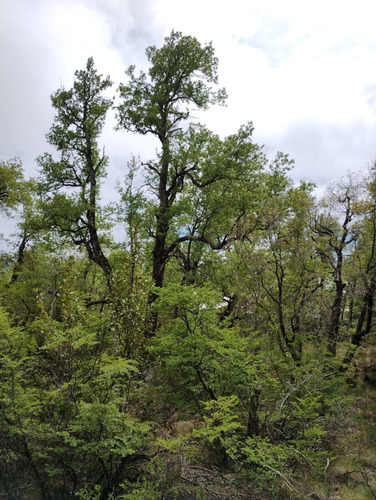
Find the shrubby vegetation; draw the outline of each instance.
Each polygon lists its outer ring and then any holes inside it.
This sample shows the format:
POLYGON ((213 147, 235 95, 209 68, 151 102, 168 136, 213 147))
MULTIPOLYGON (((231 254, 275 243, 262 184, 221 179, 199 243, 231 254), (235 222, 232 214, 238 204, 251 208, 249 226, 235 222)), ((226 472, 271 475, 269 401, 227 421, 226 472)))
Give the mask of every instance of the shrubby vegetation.
POLYGON ((294 184, 288 174, 294 163, 282 152, 270 160, 252 138, 253 124, 242 125, 232 136, 222 138, 189 118, 194 110, 225 102, 226 91, 217 90, 217 62, 211 45, 202 46, 196 39, 173 32, 161 48, 148 47, 149 72, 137 74, 135 67, 127 69, 128 82, 119 86, 118 127, 135 133, 155 135, 161 146, 155 159, 131 159, 118 207, 103 207, 98 200, 108 160, 98 145, 106 114, 115 103, 103 95, 113 83, 97 73, 91 58, 84 70, 76 72, 72 90, 59 89, 51 98, 56 118, 47 137, 57 154, 39 156, 40 178, 25 181, 18 159, 0 163, 0 209, 8 214, 18 213, 19 231, 18 249, 1 255, 0 296, 0 498, 13 500, 28 499, 221 500, 230 499, 376 499, 375 385, 376 381, 374 313, 376 270, 375 167, 363 176, 348 175, 329 186, 323 201, 317 200, 309 183, 294 184), (125 223, 126 241, 120 245, 111 240, 111 220, 125 223), (135 178, 143 178, 143 188, 135 188, 135 178))

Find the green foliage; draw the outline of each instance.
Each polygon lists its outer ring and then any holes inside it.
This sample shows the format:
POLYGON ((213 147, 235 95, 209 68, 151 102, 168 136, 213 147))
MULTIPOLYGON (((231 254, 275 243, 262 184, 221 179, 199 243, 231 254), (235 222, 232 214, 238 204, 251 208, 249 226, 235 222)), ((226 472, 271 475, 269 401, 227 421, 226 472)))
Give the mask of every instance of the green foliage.
POLYGON ((201 407, 200 400, 209 398, 213 399, 239 391, 247 391, 248 386, 256 376, 257 368, 257 355, 253 366, 251 358, 247 353, 247 339, 243 338, 237 328, 231 328, 225 323, 218 323, 218 316, 222 308, 219 294, 207 287, 182 286, 173 284, 161 290, 155 307, 158 311, 163 325, 160 329, 153 349, 163 364, 163 375, 167 377, 174 389, 170 396, 174 398, 182 397, 194 407, 201 407), (173 310, 173 317, 169 316, 173 310))
POLYGON ((142 258, 135 248, 133 253, 127 253, 121 257, 122 263, 117 267, 111 282, 111 303, 109 319, 109 326, 111 333, 113 345, 117 352, 126 357, 137 359, 141 362, 145 353, 145 334, 150 328, 150 310, 149 299, 152 288, 152 283, 150 277, 143 268, 143 263, 142 258))
POLYGON ((203 404, 204 408, 204 417, 202 427, 192 433, 194 436, 208 441, 212 445, 220 445, 231 459, 236 460, 239 456, 239 431, 244 429, 236 412, 239 401, 236 396, 229 396, 227 397, 220 397, 215 400, 208 401, 203 404))
POLYGON ((10 328, 7 316, 2 316, 4 327, 10 333, 4 337, 4 357, 2 379, 10 388, 2 394, 2 432, 16 437, 7 441, 8 452, 20 461, 26 455, 32 469, 43 470, 43 474, 52 489, 55 479, 64 477, 65 488, 82 489, 84 482, 97 484, 97 478, 103 474, 103 479, 100 483, 101 493, 118 488, 123 469, 128 461, 141 456, 150 426, 129 415, 126 409, 133 378, 137 373, 137 363, 111 351, 110 329, 106 325, 106 318, 94 310, 86 309, 84 294, 76 287, 77 275, 71 271, 61 281, 58 291, 60 316, 58 320, 51 317, 40 302, 40 313, 27 333, 17 329, 10 328), (80 472, 84 462, 85 472, 80 472))
POLYGON ((165 43, 159 50, 154 46, 149 47, 145 52, 151 65, 149 72, 149 82, 146 74, 141 72, 139 76, 135 76, 135 66, 130 66, 126 73, 130 80, 126 85, 120 84, 119 91, 123 102, 118 108, 119 126, 134 131, 144 134, 150 132, 157 135, 170 136, 177 130, 177 124, 189 117, 189 106, 206 109, 208 105, 217 102, 223 102, 226 97, 225 91, 214 92, 205 82, 217 83, 217 60, 214 56, 214 51, 211 43, 204 47, 193 37, 185 36, 178 32, 173 31, 170 36, 165 39, 165 43), (168 120, 165 124, 160 116, 168 115, 168 120))
POLYGON ((75 80, 71 90, 60 89, 50 97, 56 112, 55 120, 47 137, 49 142, 62 154, 61 161, 53 161, 52 156, 46 153, 38 160, 43 170, 43 180, 53 191, 63 186, 82 187, 86 185, 92 169, 98 178, 103 177, 107 160, 105 156, 101 157, 97 145, 97 140, 103 129, 106 114, 112 104, 112 100, 101 96, 112 84, 108 76, 104 79, 95 71, 93 58, 88 58, 85 70, 75 71, 75 80), (90 146, 91 150, 89 156, 84 146, 90 146))
POLYGON ((47 252, 45 246, 40 244, 35 244, 29 249, 25 249, 23 252, 21 265, 15 269, 11 267, 3 269, 5 284, 0 290, 0 295, 3 307, 13 314, 13 320, 16 324, 23 325, 29 324, 35 319, 39 312, 38 301, 43 303, 45 308, 50 311, 52 315, 58 314, 57 301, 57 288, 62 272, 62 267, 60 263, 61 255, 47 252), (16 272, 17 279, 14 278, 16 272))
POLYGON ((20 186, 23 180, 23 171, 21 163, 17 158, 7 161, 0 160, 0 209, 9 215, 11 209, 14 209, 20 202, 20 186))

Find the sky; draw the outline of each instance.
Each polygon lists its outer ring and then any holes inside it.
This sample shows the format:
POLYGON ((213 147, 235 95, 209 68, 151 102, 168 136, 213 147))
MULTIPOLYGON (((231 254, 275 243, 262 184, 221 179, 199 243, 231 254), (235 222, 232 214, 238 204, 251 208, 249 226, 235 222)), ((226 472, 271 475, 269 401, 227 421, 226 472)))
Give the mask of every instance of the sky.
MULTIPOLYGON (((173 29, 195 37, 203 44, 212 42, 219 61, 219 85, 226 88, 229 96, 226 107, 215 107, 197 117, 214 132, 224 136, 235 133, 242 124, 252 120, 255 128, 254 140, 262 145, 271 159, 278 150, 287 153, 296 163, 291 175, 295 181, 304 180, 314 182, 320 188, 352 171, 365 171, 376 157, 376 33, 374 26, 376 3, 372 0, 235 0, 58 0, 0 0, 0 96, 0 159, 21 158, 27 176, 37 175, 36 158, 46 151, 54 152, 44 139, 55 117, 49 96, 62 86, 71 88, 75 71, 84 68, 88 57, 93 57, 99 73, 112 76, 114 96, 120 82, 126 83, 125 68, 134 63, 138 69, 148 70, 145 47, 152 45, 160 46, 173 29)), ((145 161, 154 155, 155 145, 145 138, 114 131, 115 117, 110 115, 101 141, 110 159, 108 177, 102 195, 104 201, 112 200, 116 181, 124 179, 127 164, 133 153, 145 161)))

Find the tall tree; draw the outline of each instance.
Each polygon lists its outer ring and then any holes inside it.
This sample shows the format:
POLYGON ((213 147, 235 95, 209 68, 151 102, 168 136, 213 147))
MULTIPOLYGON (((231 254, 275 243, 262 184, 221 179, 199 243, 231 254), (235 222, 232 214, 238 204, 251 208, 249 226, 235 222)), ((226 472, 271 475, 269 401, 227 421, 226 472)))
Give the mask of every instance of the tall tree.
POLYGON ((376 162, 369 170, 368 178, 362 180, 366 190, 365 197, 356 204, 356 208, 361 218, 360 226, 361 230, 354 253, 357 275, 360 279, 359 287, 360 303, 360 309, 356 329, 353 336, 352 341, 358 347, 361 341, 364 336, 370 333, 372 325, 374 306, 374 297, 376 290, 376 162))
POLYGON ((328 187, 326 198, 323 202, 325 210, 314 213, 312 228, 316 245, 316 252, 331 266, 334 286, 334 298, 330 310, 330 316, 327 327, 328 351, 335 357, 337 345, 344 293, 346 282, 343 277, 343 270, 347 247, 356 241, 359 235, 359 230, 354 224, 354 204, 358 198, 359 187, 354 181, 354 177, 350 176, 328 187))
POLYGON ((76 71, 74 85, 70 90, 60 89, 51 97, 53 107, 56 111, 55 119, 50 131, 47 135, 48 142, 55 147, 60 154, 60 160, 56 161, 47 153, 38 158, 42 176, 41 181, 42 189, 51 193, 44 203, 46 222, 61 234, 69 235, 74 244, 86 248, 89 258, 103 269, 106 275, 110 275, 111 267, 104 253, 99 235, 98 214, 99 182, 104 177, 108 157, 99 151, 98 140, 104 126, 106 114, 114 101, 102 95, 112 84, 109 77, 104 78, 95 71, 93 58, 89 58, 84 70, 76 71), (74 194, 68 194, 69 188, 74 188, 74 194))
MULTIPOLYGON (((122 102, 118 109, 119 128, 143 134, 152 134, 159 140, 161 148, 158 160, 147 162, 146 167, 154 178, 153 188, 157 194, 158 206, 155 212, 155 222, 153 257, 153 278, 156 286, 161 287, 163 284, 165 265, 171 255, 168 240, 173 214, 172 208, 185 181, 192 178, 192 172, 196 167, 180 168, 174 160, 172 144, 174 139, 181 131, 185 121, 189 118, 193 109, 207 109, 210 104, 223 103, 226 96, 224 89, 215 93, 208 84, 217 82, 217 61, 211 43, 203 47, 196 39, 174 31, 165 39, 165 43, 159 50, 154 46, 147 48, 146 54, 151 66, 147 75, 143 72, 136 76, 134 66, 130 66, 126 72, 129 79, 128 84, 121 84, 119 89, 122 102)), ((216 181, 217 173, 212 178, 206 180, 206 184, 216 181)))

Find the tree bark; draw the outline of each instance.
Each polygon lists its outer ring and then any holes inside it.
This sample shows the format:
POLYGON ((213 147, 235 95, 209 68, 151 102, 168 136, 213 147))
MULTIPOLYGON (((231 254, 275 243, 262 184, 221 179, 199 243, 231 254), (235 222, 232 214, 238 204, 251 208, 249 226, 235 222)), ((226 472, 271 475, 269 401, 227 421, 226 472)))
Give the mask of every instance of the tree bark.
POLYGON ((14 266, 12 275, 11 279, 11 283, 18 281, 19 277, 19 273, 22 267, 24 260, 24 254, 27 243, 29 240, 29 235, 24 231, 21 242, 19 246, 18 251, 17 260, 14 266))
POLYGON ((340 321, 343 291, 346 285, 343 282, 341 277, 340 279, 336 280, 335 283, 336 288, 334 301, 331 307, 331 311, 329 323, 327 332, 328 340, 328 350, 332 356, 336 356, 336 349, 338 340, 339 326, 340 321))
POLYGON ((258 409, 261 392, 261 388, 256 388, 258 389, 250 390, 250 395, 248 415, 247 430, 247 437, 253 437, 258 436, 260 431, 259 426, 259 422, 258 409))

